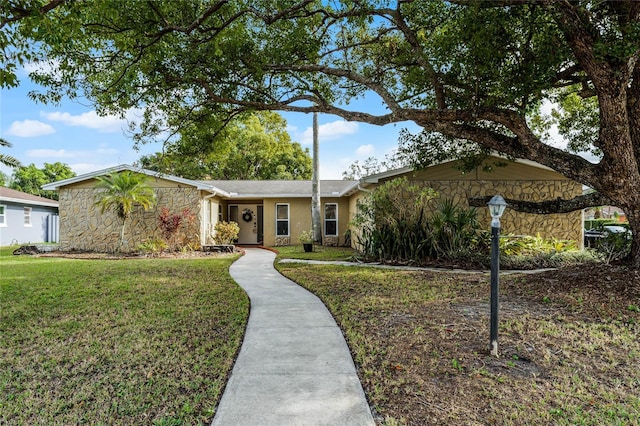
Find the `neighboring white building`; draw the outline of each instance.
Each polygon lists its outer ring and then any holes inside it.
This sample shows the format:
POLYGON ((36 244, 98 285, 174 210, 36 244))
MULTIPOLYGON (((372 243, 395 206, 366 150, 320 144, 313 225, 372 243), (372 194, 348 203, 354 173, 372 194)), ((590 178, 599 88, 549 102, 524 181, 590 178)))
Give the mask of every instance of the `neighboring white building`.
POLYGON ((58 242, 58 201, 41 197, 4 187, 0 187, 0 246, 48 242, 58 242))

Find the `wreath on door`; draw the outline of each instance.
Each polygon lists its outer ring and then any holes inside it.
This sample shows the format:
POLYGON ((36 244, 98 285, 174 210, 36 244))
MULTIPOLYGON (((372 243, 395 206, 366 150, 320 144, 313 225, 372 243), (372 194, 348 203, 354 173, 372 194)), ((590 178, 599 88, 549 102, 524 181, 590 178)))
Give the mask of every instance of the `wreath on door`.
POLYGON ((242 217, 245 222, 251 222, 253 219, 253 213, 249 208, 243 210, 243 212, 242 217))

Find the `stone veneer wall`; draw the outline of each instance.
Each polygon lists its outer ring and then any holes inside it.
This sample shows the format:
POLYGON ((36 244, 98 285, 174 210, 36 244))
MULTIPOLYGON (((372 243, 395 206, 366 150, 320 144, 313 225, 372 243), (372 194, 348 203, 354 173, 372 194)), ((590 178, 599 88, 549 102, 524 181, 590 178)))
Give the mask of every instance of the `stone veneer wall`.
MULTIPOLYGON (((500 195, 507 198, 529 201, 540 201, 559 198, 572 198, 582 193, 581 184, 568 180, 542 181, 531 180, 511 181, 473 181, 458 180, 454 181, 415 181, 411 183, 430 187, 437 191, 441 197, 452 198, 455 203, 468 205, 468 197, 500 195)), ((582 212, 578 211, 566 214, 556 214, 540 215, 516 212, 507 208, 501 220, 501 232, 505 234, 526 235, 534 236, 538 234, 545 238, 552 238, 577 241, 579 245, 582 240, 582 212)), ((478 219, 488 227, 491 219, 487 208, 478 208, 478 219)))
POLYGON ((323 236, 323 244, 324 246, 328 246, 337 247, 339 244, 339 236, 323 236))
MULTIPOLYGON (((96 195, 102 190, 91 188, 62 188, 59 193, 60 237, 60 250, 84 250, 102 252, 111 252, 118 246, 120 237, 121 221, 112 209, 101 213, 99 207, 95 206, 96 195)), ((198 230, 192 237, 190 242, 197 246, 201 243, 199 232, 201 220, 201 210, 199 191, 194 188, 177 188, 153 188, 157 198, 157 203, 155 207, 146 211, 140 207, 135 208, 126 225, 123 251, 134 251, 137 246, 148 238, 160 238, 157 218, 161 207, 167 207, 171 213, 178 213, 187 207, 196 217, 196 222, 193 227, 198 230)))
POLYGON ((288 236, 276 236, 275 241, 275 246, 287 246, 291 244, 291 238, 288 236))

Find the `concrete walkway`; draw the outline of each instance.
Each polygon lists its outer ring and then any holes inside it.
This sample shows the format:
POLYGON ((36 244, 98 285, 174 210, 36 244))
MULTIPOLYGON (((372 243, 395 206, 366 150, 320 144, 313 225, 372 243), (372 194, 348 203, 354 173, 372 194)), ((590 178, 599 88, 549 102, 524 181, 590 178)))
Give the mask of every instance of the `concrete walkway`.
POLYGON ((251 301, 251 311, 243 344, 213 421, 213 426, 240 425, 264 426, 275 425, 375 425, 374 421, 356 372, 349 350, 340 330, 325 306, 316 296, 279 274, 273 267, 274 253, 266 250, 251 248, 246 250, 246 254, 232 265, 229 273, 247 293, 251 301))

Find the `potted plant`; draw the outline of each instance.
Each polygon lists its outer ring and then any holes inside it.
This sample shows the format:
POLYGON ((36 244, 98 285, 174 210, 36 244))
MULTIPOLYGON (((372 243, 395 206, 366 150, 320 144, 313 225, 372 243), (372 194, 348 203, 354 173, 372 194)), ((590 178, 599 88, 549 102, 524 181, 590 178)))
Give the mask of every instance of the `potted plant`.
POLYGON ((309 231, 302 231, 299 237, 299 241, 303 246, 305 252, 312 252, 313 246, 313 233, 310 229, 309 231))

